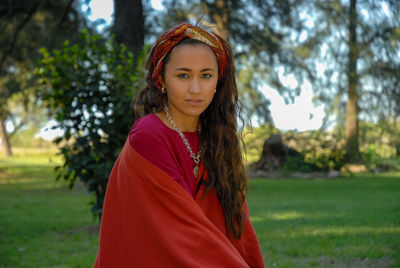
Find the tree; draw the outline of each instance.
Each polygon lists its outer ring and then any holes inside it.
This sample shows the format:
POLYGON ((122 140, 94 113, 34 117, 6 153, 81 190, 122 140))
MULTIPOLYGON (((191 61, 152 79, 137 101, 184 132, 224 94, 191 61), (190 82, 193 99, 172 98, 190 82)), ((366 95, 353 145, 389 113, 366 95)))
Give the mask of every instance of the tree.
POLYGON ((144 39, 145 31, 144 24, 145 24, 143 11, 142 0, 114 0, 114 18, 113 33, 114 33, 116 42, 123 44, 135 55, 139 55, 143 48, 144 44, 144 39))
POLYGON ((361 156, 359 151, 358 134, 359 136, 358 107, 358 98, 357 87, 358 83, 357 62, 358 58, 357 37, 356 33, 357 19, 356 0, 351 0, 349 9, 348 14, 348 37, 347 41, 348 45, 348 69, 347 73, 348 81, 348 85, 347 94, 348 98, 347 102, 346 125, 347 154, 350 161, 361 161, 361 156))
POLYGON ((328 114, 333 111, 337 112, 338 118, 338 123, 346 121, 347 158, 348 162, 359 162, 361 158, 359 150, 359 134, 358 121, 360 116, 365 118, 370 114, 370 119, 376 122, 380 119, 389 116, 398 116, 394 103, 399 92, 400 64, 400 2, 387 0, 385 1, 351 0, 347 2, 339 1, 315 1, 307 2, 303 5, 308 14, 303 14, 305 24, 309 24, 304 31, 298 33, 298 44, 297 49, 303 53, 304 57, 298 60, 308 67, 309 71, 306 78, 313 82, 314 91, 319 94, 319 101, 328 105, 328 114))
POLYGON ((39 48, 42 47, 52 48, 58 45, 67 37, 73 38, 79 27, 83 26, 85 22, 79 8, 77 1, 69 0, 56 1, 46 0, 37 0, 28 2, 19 0, 11 1, 4 0, 0 2, 0 26, 2 30, 0 38, 0 136, 4 150, 6 155, 11 155, 12 151, 10 146, 9 139, 12 133, 7 133, 5 127, 6 122, 18 122, 14 127, 14 131, 21 129, 24 124, 30 119, 28 118, 21 118, 21 114, 15 114, 15 105, 11 107, 9 101, 13 99, 20 97, 21 108, 25 109, 24 114, 29 114, 27 108, 29 107, 28 102, 35 101, 34 94, 35 77, 32 74, 37 60, 39 56, 39 48))

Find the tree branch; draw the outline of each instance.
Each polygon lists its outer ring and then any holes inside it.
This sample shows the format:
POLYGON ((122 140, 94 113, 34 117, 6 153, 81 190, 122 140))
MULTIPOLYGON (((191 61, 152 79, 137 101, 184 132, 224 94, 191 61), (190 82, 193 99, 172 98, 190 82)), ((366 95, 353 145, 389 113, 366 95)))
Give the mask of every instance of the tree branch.
POLYGON ((22 127, 26 125, 27 122, 25 121, 21 121, 19 124, 15 125, 14 126, 14 130, 10 133, 8 133, 8 138, 10 138, 14 136, 22 127))
POLYGON ((40 4, 36 3, 29 12, 25 18, 20 24, 16 26, 10 45, 6 51, 4 51, 0 60, 0 75, 1 75, 3 71, 3 67, 6 59, 8 55, 10 55, 13 50, 17 40, 20 32, 23 28, 29 21, 32 17, 36 11, 39 5, 40 4))
POLYGON ((62 16, 58 24, 58 29, 60 29, 62 25, 65 20, 74 0, 69 0, 69 1, 63 12, 62 16))

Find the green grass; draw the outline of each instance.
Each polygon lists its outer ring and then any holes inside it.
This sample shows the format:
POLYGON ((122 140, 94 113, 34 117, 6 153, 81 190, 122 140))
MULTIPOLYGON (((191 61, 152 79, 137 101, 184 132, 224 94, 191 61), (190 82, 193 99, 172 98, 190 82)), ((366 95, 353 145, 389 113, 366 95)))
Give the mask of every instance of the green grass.
POLYGON ((8 159, 0 158, 0 267, 91 267, 97 250, 98 237, 97 239, 98 227, 90 212, 88 204, 91 198, 80 185, 72 191, 68 190, 64 182, 55 182, 54 166, 57 159, 50 161, 48 155, 39 153, 28 155, 17 155, 8 159))
MULTIPOLYGON (((270 180, 254 179, 250 181, 249 203, 252 221, 259 238, 266 267, 400 267, 400 173, 388 173, 384 174, 362 174, 329 180, 307 179, 278 179, 270 180)), ((88 204, 91 198, 80 184, 72 191, 68 190, 64 182, 54 182, 54 165, 60 160, 53 158, 50 162, 48 154, 38 153, 25 155, 20 154, 8 159, 0 157, 0 267, 91 267, 98 247, 97 222, 90 213, 88 204)))
POLYGON ((264 180, 258 179, 251 181, 249 198, 251 217, 260 241, 264 259, 267 267, 400 267, 400 173, 387 173, 385 174, 363 174, 330 180, 302 180, 288 179, 264 180))

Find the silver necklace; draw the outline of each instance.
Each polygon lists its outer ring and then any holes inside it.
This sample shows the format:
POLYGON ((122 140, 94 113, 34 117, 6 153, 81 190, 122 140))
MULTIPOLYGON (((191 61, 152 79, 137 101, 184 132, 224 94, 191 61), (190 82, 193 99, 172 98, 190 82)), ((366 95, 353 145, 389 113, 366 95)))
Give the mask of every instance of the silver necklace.
POLYGON ((187 149, 191 157, 195 163, 195 165, 193 169, 193 172, 196 179, 197 177, 197 176, 199 168, 200 156, 201 151, 199 148, 197 155, 194 154, 190 145, 188 141, 182 131, 176 124, 174 120, 172 118, 169 112, 168 106, 166 105, 164 105, 164 110, 168 119, 176 132, 178 133, 187 149))

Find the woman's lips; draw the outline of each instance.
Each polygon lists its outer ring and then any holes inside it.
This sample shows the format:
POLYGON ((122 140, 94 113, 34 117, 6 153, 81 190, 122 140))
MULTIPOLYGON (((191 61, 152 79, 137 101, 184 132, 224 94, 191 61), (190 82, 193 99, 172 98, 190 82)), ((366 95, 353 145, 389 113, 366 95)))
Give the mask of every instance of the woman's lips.
POLYGON ((203 101, 196 99, 189 99, 185 101, 192 105, 198 105, 203 101))

